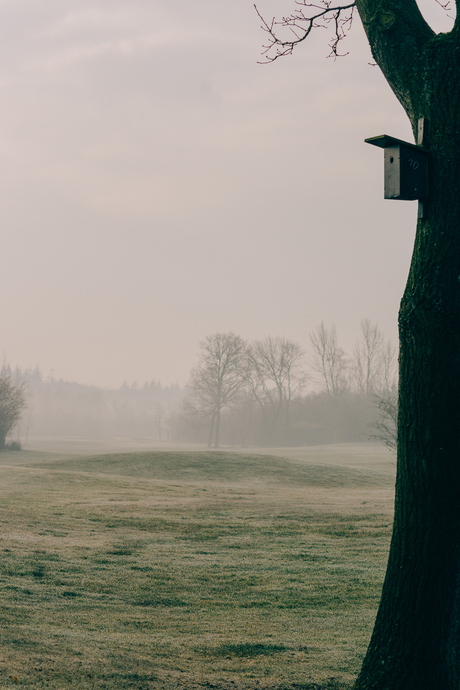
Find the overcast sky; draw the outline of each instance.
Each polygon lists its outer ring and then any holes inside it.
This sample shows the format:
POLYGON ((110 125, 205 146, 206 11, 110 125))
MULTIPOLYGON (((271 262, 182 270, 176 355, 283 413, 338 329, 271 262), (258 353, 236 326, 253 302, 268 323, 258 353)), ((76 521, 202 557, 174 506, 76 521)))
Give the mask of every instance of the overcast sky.
MULTIPOLYGON (((40 366, 44 373, 99 386, 118 386, 123 380, 186 384, 201 339, 212 333, 232 331, 249 340, 278 334, 308 346, 309 334, 319 322, 335 323, 342 346, 349 349, 364 316, 379 324, 387 337, 397 340, 397 313, 408 270, 415 229, 416 202, 383 201, 383 152, 362 142, 364 138, 385 133, 411 140, 409 122, 371 58, 358 18, 347 41, 348 58, 327 59, 330 31, 321 29, 289 57, 269 65, 257 65, 265 38, 250 0, 0 0, 0 207, 3 247, 1 254, 1 348, 11 365, 40 366)), ((290 0, 259 0, 259 8, 268 18, 292 7, 290 0)), ((437 30, 447 27, 442 11, 432 0, 437 30)))

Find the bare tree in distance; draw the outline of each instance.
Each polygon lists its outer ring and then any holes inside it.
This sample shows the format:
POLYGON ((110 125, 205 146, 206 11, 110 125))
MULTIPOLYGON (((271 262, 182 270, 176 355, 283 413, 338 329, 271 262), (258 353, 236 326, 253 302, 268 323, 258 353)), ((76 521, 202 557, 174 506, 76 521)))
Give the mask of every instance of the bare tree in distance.
POLYGON ((328 329, 322 321, 310 335, 310 339, 313 351, 311 361, 311 367, 316 372, 318 381, 327 394, 332 426, 333 440, 337 441, 339 436, 340 418, 340 411, 345 395, 349 390, 348 372, 349 368, 349 362, 344 350, 338 344, 336 328, 333 323, 328 329))
POLYGON ((313 350, 311 365, 312 369, 316 372, 318 381, 326 391, 329 397, 337 399, 347 388, 347 379, 348 361, 345 353, 343 349, 339 347, 334 323, 328 329, 322 321, 310 335, 310 339, 313 350))
POLYGON ((26 406, 25 384, 20 382, 13 383, 11 376, 5 372, 5 367, 0 373, 0 451, 5 449, 7 444, 6 440, 9 434, 20 419, 22 413, 26 406))
POLYGON ((396 387, 396 374, 395 349, 391 341, 385 342, 384 337, 377 324, 372 324, 368 318, 361 320, 361 332, 355 343, 353 351, 353 377, 358 393, 373 402, 374 410, 369 410, 373 417, 369 424, 370 432, 369 438, 382 443, 393 452, 396 452, 397 438, 397 415, 398 405, 396 387))
POLYGON ((359 393, 368 397, 380 390, 383 371, 383 357, 384 337, 377 324, 373 324, 366 318, 361 321, 361 332, 355 343, 353 350, 353 359, 352 364, 354 377, 359 393))
POLYGON ((397 351, 395 346, 390 339, 383 344, 381 360, 382 361, 381 386, 382 395, 397 395, 398 375, 398 370, 397 351))
POLYGON ((207 337, 200 345, 199 365, 192 369, 189 385, 189 389, 193 392, 194 400, 198 410, 207 416, 209 427, 208 447, 219 448, 219 441, 221 417, 222 410, 231 403, 239 391, 245 384, 245 363, 246 343, 241 337, 232 333, 218 333, 207 337))
POLYGON ((263 413, 269 410, 271 419, 274 426, 274 432, 282 417, 285 437, 287 438, 290 422, 290 414, 293 405, 304 389, 307 381, 307 377, 304 367, 304 353, 300 345, 285 338, 269 336, 263 340, 256 340, 248 347, 247 356, 248 364, 247 379, 255 399, 259 404, 263 413))
POLYGON ((165 422, 166 411, 164 404, 160 401, 156 401, 153 408, 153 421, 156 428, 157 433, 159 441, 162 441, 162 436, 163 426, 165 422))
POLYGON ((394 394, 386 397, 376 396, 376 406, 378 410, 378 415, 374 421, 370 424, 371 433, 368 438, 379 442, 386 446, 391 452, 396 453, 397 449, 397 428, 398 400, 397 395, 394 394))
POLYGON ((233 444, 237 443, 242 447, 247 447, 250 442, 251 435, 254 430, 255 415, 255 411, 256 402, 250 388, 245 385, 237 394, 234 398, 230 406, 230 410, 229 419, 230 425, 233 430, 233 444))
POLYGON ((460 265, 460 126, 460 13, 458 9, 451 31, 437 34, 428 24, 414 0, 365 0, 335 5, 328 0, 318 0, 317 4, 296 0, 291 14, 276 22, 262 22, 269 39, 267 53, 273 60, 288 52, 308 37, 314 27, 328 22, 333 28, 332 55, 338 55, 338 46, 350 26, 354 7, 358 12, 375 61, 409 119, 415 142, 429 152, 429 200, 420 200, 415 240, 408 277, 399 312, 399 377, 396 498, 392 540, 382 596, 371 640, 354 690, 459 690, 460 686, 460 350, 460 306, 459 287, 460 265), (288 38, 278 34, 278 28, 290 31, 288 38))

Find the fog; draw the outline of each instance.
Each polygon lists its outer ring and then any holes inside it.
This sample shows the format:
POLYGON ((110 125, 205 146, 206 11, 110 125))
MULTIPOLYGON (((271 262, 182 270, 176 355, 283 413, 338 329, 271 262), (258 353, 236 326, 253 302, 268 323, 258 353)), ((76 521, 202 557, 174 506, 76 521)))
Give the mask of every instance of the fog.
MULTIPOLYGON (((416 203, 383 201, 383 155, 363 139, 385 133, 412 140, 407 118, 371 58, 358 18, 346 42, 347 58, 328 59, 329 30, 320 30, 291 57, 269 65, 258 65, 265 37, 251 2, 123 0, 0 0, 0 148, 0 210, 4 248, 1 254, 2 350, 11 366, 32 367, 65 380, 116 389, 123 381, 186 385, 199 342, 210 333, 232 331, 249 340, 277 334, 305 345, 318 322, 335 323, 343 346, 349 347, 364 316, 378 323, 386 335, 396 341, 397 309, 407 276, 415 227, 416 203)), ((292 5, 261 0, 258 6, 267 17, 292 5)), ((439 29, 444 18, 439 6, 439 29)))

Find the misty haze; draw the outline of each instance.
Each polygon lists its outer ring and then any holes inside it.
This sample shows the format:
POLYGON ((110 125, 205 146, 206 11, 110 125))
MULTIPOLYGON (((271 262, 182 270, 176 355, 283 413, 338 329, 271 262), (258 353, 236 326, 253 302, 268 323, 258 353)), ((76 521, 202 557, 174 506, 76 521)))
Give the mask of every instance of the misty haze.
MULTIPOLYGON (((384 201, 382 162, 363 139, 385 133, 412 142, 412 126, 374 61, 364 30, 350 6, 326 9, 310 25, 315 29, 291 59, 270 60, 270 51, 291 52, 275 33, 309 20, 302 12, 319 7, 285 0, 186 1, 144 0, 3 0, 0 4, 0 147, 0 203, 4 249, 1 255, 3 363, 0 370, 1 598, 0 683, 1 687, 170 690, 351 690, 363 665, 379 607, 392 532, 397 443, 400 462, 403 433, 424 433, 425 422, 452 414, 447 402, 428 408, 421 422, 395 423, 406 415, 398 391, 398 313, 413 250, 417 203, 384 201), (346 35, 346 58, 335 59, 346 35)), ((455 20, 441 3, 419 2, 440 46, 455 20)), ((384 7, 363 23, 388 39, 400 19, 384 7)), ((458 495, 445 479, 444 493, 429 493, 431 478, 412 484, 425 487, 435 514, 447 493, 455 507, 458 495)), ((414 453, 432 443, 441 454, 444 439, 428 435, 405 446, 414 453)), ((406 396, 418 405, 417 377, 429 370, 422 356, 406 396)), ((436 533, 425 510, 433 544, 446 544, 454 520, 436 533)), ((429 596, 422 618, 429 623, 445 609, 429 596)), ((377 657, 377 676, 404 652, 377 657)), ((452 570, 448 545, 438 579, 452 570)), ((420 116, 420 146, 430 131, 427 118, 420 116)), ((414 655, 417 662, 432 658, 429 643, 414 655)), ((383 636, 389 645, 400 628, 390 623, 383 636)), ((402 554, 418 553, 409 541, 402 554)), ((406 515, 421 502, 417 493, 406 515)))
POLYGON ((72 439, 124 439, 123 445, 130 439, 205 444, 217 448, 221 445, 243 447, 276 447, 364 441, 374 438, 392 447, 395 436, 395 418, 382 437, 382 410, 396 401, 397 379, 396 349, 376 325, 364 319, 350 355, 341 348, 335 326, 318 325, 310 335, 310 347, 308 353, 297 343, 278 336, 250 342, 233 333, 218 333, 208 336, 199 345, 196 364, 191 370, 188 384, 184 389, 177 385, 164 386, 154 380, 141 384, 124 382, 118 389, 103 389, 43 375, 39 368, 24 370, 4 364, 0 374, 0 380, 6 388, 0 391, 0 428, 3 432, 0 446, 33 448, 50 442, 51 438, 72 439))
MULTIPOLYGON (((197 345, 207 334, 233 332, 250 341, 278 335, 308 348, 310 334, 318 323, 335 324, 344 350, 350 352, 362 317, 377 323, 388 339, 397 342, 396 316, 410 258, 416 209, 413 204, 384 202, 381 162, 363 138, 386 131, 402 138, 411 137, 402 109, 389 96, 381 73, 368 65, 372 58, 360 30, 350 32, 347 60, 327 61, 327 37, 321 33, 292 59, 259 65, 264 36, 252 4, 240 0, 217 7, 209 0, 169 4, 158 1, 56 3, 23 1, 1 4, 2 50, 2 153, 0 203, 5 246, 1 273, 3 284, 2 351, 12 368, 40 369, 45 376, 114 390, 125 381, 155 381, 184 388, 195 360, 197 345)), ((259 10, 273 13, 270 1, 264 0, 259 10)))

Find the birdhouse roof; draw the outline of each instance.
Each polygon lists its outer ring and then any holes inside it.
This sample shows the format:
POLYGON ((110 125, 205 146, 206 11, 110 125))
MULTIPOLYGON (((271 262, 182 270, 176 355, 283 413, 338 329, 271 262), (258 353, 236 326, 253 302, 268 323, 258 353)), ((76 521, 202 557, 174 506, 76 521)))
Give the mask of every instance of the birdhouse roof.
POLYGON ((369 143, 370 144, 384 149, 389 147, 401 145, 416 149, 416 150, 428 152, 427 150, 422 147, 415 144, 404 141, 385 134, 365 139, 365 143, 369 143))

